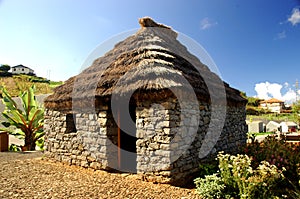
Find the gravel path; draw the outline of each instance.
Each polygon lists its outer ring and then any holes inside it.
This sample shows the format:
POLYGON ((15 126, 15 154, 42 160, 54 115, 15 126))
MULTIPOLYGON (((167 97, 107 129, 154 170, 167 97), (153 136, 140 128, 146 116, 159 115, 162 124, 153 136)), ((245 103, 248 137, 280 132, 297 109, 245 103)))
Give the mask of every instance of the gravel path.
POLYGON ((74 166, 69 166, 44 160, 42 160, 42 152, 37 152, 15 153, 3 152, 0 155, 0 198, 45 198, 78 198, 82 199, 89 198, 120 198, 138 198, 142 199, 147 198, 177 198, 181 199, 194 198, 198 198, 194 189, 188 189, 176 187, 164 184, 155 184, 139 180, 136 175, 108 173, 104 171, 95 171, 74 166))

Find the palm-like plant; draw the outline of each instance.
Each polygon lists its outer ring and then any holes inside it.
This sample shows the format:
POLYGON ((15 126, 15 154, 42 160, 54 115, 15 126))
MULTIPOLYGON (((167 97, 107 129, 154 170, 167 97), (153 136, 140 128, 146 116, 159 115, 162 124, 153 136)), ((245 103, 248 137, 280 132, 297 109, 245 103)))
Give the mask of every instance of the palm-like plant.
POLYGON ((19 96, 22 102, 22 109, 19 108, 17 104, 8 93, 5 88, 2 88, 3 103, 6 107, 2 114, 6 118, 8 122, 1 122, 5 127, 14 126, 20 131, 11 132, 8 130, 9 133, 21 138, 25 139, 25 144, 23 148, 25 150, 35 150, 36 142, 41 140, 44 135, 43 129, 44 115, 44 109, 38 103, 35 98, 34 91, 36 87, 32 86, 28 90, 23 92, 19 96))

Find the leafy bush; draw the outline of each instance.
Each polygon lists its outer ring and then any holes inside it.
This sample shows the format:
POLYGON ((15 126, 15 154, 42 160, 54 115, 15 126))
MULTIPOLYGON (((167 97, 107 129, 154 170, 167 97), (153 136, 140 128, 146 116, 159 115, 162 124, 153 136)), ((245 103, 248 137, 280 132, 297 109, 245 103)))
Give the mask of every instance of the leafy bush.
POLYGON ((9 151, 14 152, 22 151, 21 150, 21 146, 15 145, 16 144, 11 144, 9 147, 9 151))
POLYGON ((256 107, 252 107, 248 106, 246 108, 246 114, 249 115, 259 115, 259 112, 256 107))
POLYGON ((28 76, 28 80, 31 82, 37 83, 37 82, 41 83, 45 83, 49 84, 50 82, 50 80, 46 79, 46 78, 34 76, 30 76, 29 78, 28 76))
POLYGON ((219 153, 217 158, 219 162, 219 174, 207 175, 203 178, 198 178, 194 180, 196 186, 196 190, 198 194, 202 197, 207 198, 230 198, 253 199, 277 198, 279 196, 283 195, 277 191, 279 184, 284 178, 282 171, 278 169, 275 165, 270 164, 266 161, 262 161, 255 169, 252 168, 251 163, 251 158, 246 155, 237 155, 235 156, 227 154, 219 153))
MULTIPOLYGON (((299 169, 300 161, 300 145, 298 144, 289 143, 282 139, 279 140, 272 136, 268 136, 262 143, 254 142, 249 144, 244 148, 244 152, 249 155, 252 159, 252 164, 253 168, 257 168, 261 161, 266 161, 272 165, 276 165, 279 170, 282 171, 287 180, 293 183, 298 185, 300 178, 300 173, 299 169)), ((287 186, 289 186, 287 182, 287 186)))
POLYGON ((205 177, 207 175, 211 175, 218 172, 218 163, 215 159, 214 161, 212 161, 208 163, 201 163, 199 166, 199 177, 205 177))
POLYGON ((5 64, 0 66, 0 71, 8 72, 11 68, 9 65, 5 64))
POLYGON ((3 97, 2 101, 5 106, 5 109, 2 114, 7 120, 7 122, 1 122, 7 128, 6 130, 17 137, 25 139, 24 150, 35 150, 36 142, 41 139, 44 135, 43 129, 44 115, 44 108, 38 104, 35 97, 34 92, 35 87, 34 86, 23 92, 20 96, 22 103, 22 108, 18 107, 17 103, 15 102, 7 92, 6 89, 2 88, 3 97), (10 126, 12 126, 18 129, 18 131, 11 131, 10 126))
POLYGON ((242 199, 255 198, 259 199, 270 198, 274 198, 276 194, 276 189, 278 184, 283 178, 282 172, 274 165, 272 165, 265 161, 261 162, 255 170, 251 166, 251 160, 249 156, 245 155, 229 156, 231 155, 219 153, 218 157, 219 161, 220 173, 223 181, 228 188, 231 188, 231 192, 236 196, 237 194, 242 199))
POLYGON ((221 178, 216 174, 212 174, 214 175, 207 175, 203 178, 196 178, 194 181, 194 182, 196 186, 196 192, 201 196, 204 198, 209 199, 217 199, 224 198, 226 197, 225 190, 225 185, 221 178))
POLYGON ((244 197, 240 197, 243 198, 255 198, 259 199, 272 198, 277 198, 278 196, 282 196, 282 195, 281 191, 278 191, 278 187, 280 187, 280 183, 284 178, 284 177, 281 171, 274 165, 272 165, 265 161, 263 161, 254 172, 253 175, 248 178, 246 182, 247 182, 243 194, 244 197))
POLYGON ((259 106, 261 101, 263 100, 258 98, 252 97, 247 97, 248 102, 247 105, 255 107, 258 107, 259 106))
POLYGON ((295 102, 292 107, 292 111, 297 114, 299 114, 300 112, 300 100, 299 100, 295 102))
POLYGON ((44 150, 44 137, 40 138, 40 139, 36 141, 36 146, 38 146, 40 150, 44 150))
POLYGON ((12 77, 12 73, 5 71, 1 71, 0 69, 0 77, 12 77))
MULTIPOLYGON (((249 143, 244 149, 245 154, 235 156, 227 154, 219 153, 218 158, 219 174, 209 175, 201 179, 195 179, 195 183, 197 188, 197 192, 204 198, 213 198, 221 195, 212 195, 215 193, 208 191, 214 189, 209 186, 217 186, 215 192, 219 194, 219 190, 223 191, 222 197, 225 198, 229 197, 246 199, 251 198, 300 198, 300 143, 289 143, 282 139, 277 139, 272 136, 268 136, 263 142, 259 143, 256 141, 249 143)), ((213 171, 210 167, 212 165, 201 165, 201 176, 206 175, 213 171)))

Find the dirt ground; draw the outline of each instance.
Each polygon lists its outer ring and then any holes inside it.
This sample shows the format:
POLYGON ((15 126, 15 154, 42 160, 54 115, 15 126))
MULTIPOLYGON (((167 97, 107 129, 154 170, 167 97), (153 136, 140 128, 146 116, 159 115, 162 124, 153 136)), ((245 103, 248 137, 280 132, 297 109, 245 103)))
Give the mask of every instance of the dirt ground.
POLYGON ((42 198, 46 199, 51 198, 79 198, 83 199, 88 198, 136 198, 144 199, 147 198, 177 198, 182 199, 199 198, 196 194, 194 189, 181 188, 165 184, 155 184, 148 182, 141 181, 136 175, 110 173, 103 171, 96 171, 79 167, 64 165, 61 163, 55 163, 48 160, 43 160, 41 152, 20 152, 16 153, 10 152, 2 152, 0 155, 0 198, 42 198))

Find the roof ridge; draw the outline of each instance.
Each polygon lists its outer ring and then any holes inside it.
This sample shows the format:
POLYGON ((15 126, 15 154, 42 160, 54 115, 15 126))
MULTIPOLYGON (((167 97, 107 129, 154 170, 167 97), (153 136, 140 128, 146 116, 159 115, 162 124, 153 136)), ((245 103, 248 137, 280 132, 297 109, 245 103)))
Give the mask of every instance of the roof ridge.
POLYGON ((163 24, 160 24, 154 21, 151 17, 147 16, 139 19, 139 23, 141 26, 142 27, 159 27, 169 29, 170 29, 172 28, 163 24))

